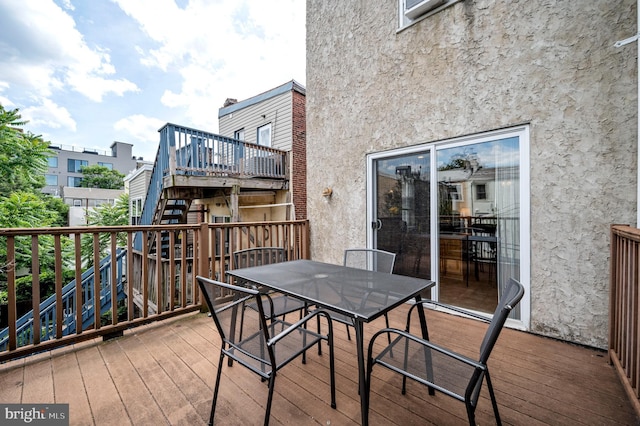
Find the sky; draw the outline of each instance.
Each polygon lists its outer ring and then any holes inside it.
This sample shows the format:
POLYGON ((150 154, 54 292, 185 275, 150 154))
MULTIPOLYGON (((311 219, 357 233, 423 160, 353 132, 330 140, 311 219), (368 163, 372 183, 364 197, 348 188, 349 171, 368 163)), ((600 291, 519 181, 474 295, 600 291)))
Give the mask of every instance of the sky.
POLYGON ((22 128, 54 144, 67 148, 72 146, 108 151, 114 141, 133 144, 133 155, 151 161, 155 160, 159 139, 158 130, 168 122, 214 133, 218 133, 218 112, 227 98, 246 99, 293 80, 305 86, 305 0, 0 0, 0 104, 7 110, 19 109, 22 119, 30 121, 22 128))

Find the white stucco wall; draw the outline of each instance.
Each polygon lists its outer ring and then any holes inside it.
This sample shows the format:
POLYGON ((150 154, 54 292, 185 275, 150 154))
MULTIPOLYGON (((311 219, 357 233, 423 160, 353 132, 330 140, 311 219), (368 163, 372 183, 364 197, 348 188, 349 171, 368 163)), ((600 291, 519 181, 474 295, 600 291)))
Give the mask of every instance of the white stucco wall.
POLYGON ((600 347, 606 347, 608 322, 609 226, 613 223, 635 224, 637 163, 637 46, 615 48, 613 43, 636 33, 636 0, 532 1, 465 0, 398 33, 397 1, 307 0, 307 120, 308 208, 311 230, 311 252, 314 259, 340 263, 343 248, 366 244, 366 154, 526 123, 530 125, 531 191, 531 328, 533 332, 600 347), (321 196, 325 186, 334 189, 330 201, 321 196))

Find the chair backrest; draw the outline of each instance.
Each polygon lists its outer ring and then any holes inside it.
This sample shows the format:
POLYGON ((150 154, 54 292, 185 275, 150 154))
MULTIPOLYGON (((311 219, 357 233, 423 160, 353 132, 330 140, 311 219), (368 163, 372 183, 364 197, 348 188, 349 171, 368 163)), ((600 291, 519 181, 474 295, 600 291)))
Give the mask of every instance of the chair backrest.
POLYGON ((480 362, 486 364, 490 354, 509 315, 513 308, 515 308, 522 298, 524 294, 524 288, 521 283, 512 278, 510 278, 501 296, 480 348, 480 362))
POLYGON ((269 341, 268 328, 265 320, 259 291, 255 289, 233 285, 199 276, 196 277, 205 301, 223 342, 223 349, 234 347, 235 343, 239 342, 242 335, 260 335, 263 343, 269 341), (243 309, 244 303, 254 303, 258 310, 248 309, 243 309))
POLYGON ((233 252, 234 258, 235 269, 241 268, 264 265, 273 263, 277 263, 286 261, 287 257, 285 249, 280 247, 260 247, 256 248, 250 248, 233 252))
POLYGON ((391 252, 377 249, 370 249, 359 248, 355 249, 346 249, 344 253, 344 266, 380 272, 393 273, 396 254, 391 252))

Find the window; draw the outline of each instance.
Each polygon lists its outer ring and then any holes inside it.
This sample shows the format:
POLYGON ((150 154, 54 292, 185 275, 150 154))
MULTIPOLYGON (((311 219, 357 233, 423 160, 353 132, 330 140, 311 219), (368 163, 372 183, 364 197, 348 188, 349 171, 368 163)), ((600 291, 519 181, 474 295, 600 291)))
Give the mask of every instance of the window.
POLYGON ((143 205, 142 202, 142 198, 136 198, 131 200, 131 223, 132 225, 136 225, 140 223, 140 217, 141 219, 143 205))
POLYGON ((56 175, 49 174, 45 174, 45 182, 47 186, 57 186, 58 184, 58 176, 56 175))
POLYGON ((432 15, 447 7, 451 6, 456 3, 463 0, 398 0, 399 18, 399 28, 404 28, 424 18, 432 15))
POLYGON ((48 167, 53 168, 57 168, 58 166, 58 158, 57 156, 55 157, 49 157, 48 160, 48 167))
POLYGON ((105 167, 110 170, 113 170, 113 165, 112 163, 98 162, 98 165, 104 167, 105 167))
POLYGON ((68 159, 68 172, 80 173, 83 166, 88 166, 88 161, 84 160, 82 160, 68 159))
POLYGON ((73 202, 73 206, 76 207, 82 207, 82 200, 80 199, 74 199, 73 202))
POLYGON ((271 123, 269 123, 263 126, 257 128, 257 144, 264 146, 271 146, 271 123))
POLYGON ((461 185, 459 184, 450 184, 448 185, 447 186, 448 198, 449 200, 458 201, 464 201, 463 199, 461 185))
POLYGON ((245 139, 245 132, 244 127, 243 129, 237 130, 234 133, 234 139, 244 141, 245 139))
POLYGON ((519 279, 527 289, 524 300, 511 314, 512 319, 520 321, 526 329, 529 323, 528 282, 530 273, 529 196, 529 130, 527 126, 512 128, 369 154, 367 164, 367 195, 368 205, 365 223, 375 225, 367 227, 367 244, 380 249, 404 253, 412 262, 396 262, 394 273, 433 280, 438 283, 431 295, 435 300, 489 314, 495 310, 499 295, 511 277, 519 279), (468 289, 474 287, 474 300, 467 297, 468 289))
POLYGON ((82 179, 81 177, 75 177, 69 176, 67 179, 67 186, 70 187, 81 187, 82 179))
POLYGON ((479 200, 485 200, 487 199, 486 186, 485 184, 477 184, 475 185, 476 195, 476 199, 479 200))

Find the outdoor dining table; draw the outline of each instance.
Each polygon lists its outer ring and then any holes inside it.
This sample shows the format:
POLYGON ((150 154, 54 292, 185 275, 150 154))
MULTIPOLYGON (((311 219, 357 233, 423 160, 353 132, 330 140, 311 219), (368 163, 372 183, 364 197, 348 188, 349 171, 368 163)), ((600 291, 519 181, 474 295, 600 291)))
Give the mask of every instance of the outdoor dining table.
MULTIPOLYGON (((232 270, 226 272, 236 278, 304 300, 310 306, 317 306, 352 319, 355 330, 357 353, 359 391, 361 403, 362 425, 368 424, 368 402, 366 392, 366 371, 364 347, 363 324, 372 321, 413 298, 420 303, 423 294, 431 289, 435 283, 431 281, 400 275, 366 270, 308 260, 295 260, 285 262, 232 270)), ((423 337, 428 339, 427 325, 423 309, 418 309, 423 337)))

